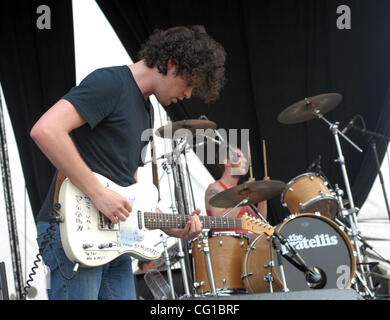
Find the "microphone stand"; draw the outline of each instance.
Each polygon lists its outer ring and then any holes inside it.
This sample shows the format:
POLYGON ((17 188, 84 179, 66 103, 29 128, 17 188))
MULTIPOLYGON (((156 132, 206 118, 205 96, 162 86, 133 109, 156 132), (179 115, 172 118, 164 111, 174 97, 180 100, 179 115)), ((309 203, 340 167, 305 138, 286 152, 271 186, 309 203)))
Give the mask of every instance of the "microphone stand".
POLYGON ((381 171, 379 159, 376 146, 375 138, 380 138, 385 140, 389 142, 390 138, 378 133, 364 129, 362 129, 353 125, 352 124, 351 128, 362 133, 363 135, 367 135, 366 134, 370 136, 368 140, 370 144, 373 151, 377 168, 377 172, 379 177, 382 188, 383 193, 386 207, 389 219, 390 219, 390 208, 385 187, 384 182, 383 176, 381 171))
MULTIPOLYGON (((189 215, 190 214, 187 200, 187 196, 185 191, 184 180, 184 176, 182 168, 182 164, 180 160, 180 156, 181 150, 178 154, 176 151, 177 147, 176 141, 172 141, 173 144, 172 159, 170 162, 174 184, 175 195, 176 203, 177 208, 180 213, 189 215)), ((181 267, 185 297, 190 297, 194 288, 190 287, 189 283, 193 283, 190 272, 188 272, 190 269, 190 261, 188 253, 188 247, 187 242, 181 239, 178 239, 178 244, 179 250, 178 254, 181 267)))
POLYGON ((165 259, 165 263, 167 267, 167 274, 170 287, 171 297, 174 301, 176 296, 175 293, 174 288, 174 284, 172 274, 170 259, 168 250, 167 241, 168 237, 164 234, 162 234, 160 235, 162 240, 155 245, 156 246, 161 243, 163 243, 165 259))
MULTIPOLYGON (((321 113, 319 109, 315 108, 312 111, 313 114, 325 122, 329 125, 329 129, 332 133, 334 137, 339 157, 337 160, 339 162, 341 169, 348 197, 350 208, 348 216, 352 232, 352 238, 354 245, 356 253, 357 262, 363 276, 362 278, 358 277, 361 283, 365 290, 366 294, 373 298, 374 296, 370 289, 368 287, 367 282, 364 278, 366 271, 362 263, 362 259, 357 236, 358 234, 358 227, 356 215, 358 208, 355 207, 350 186, 344 158, 341 147, 339 136, 340 135, 352 145, 356 149, 360 152, 363 151, 347 137, 338 129, 338 123, 332 123, 325 118, 321 113)), ((357 283, 354 288, 358 291, 357 283)))

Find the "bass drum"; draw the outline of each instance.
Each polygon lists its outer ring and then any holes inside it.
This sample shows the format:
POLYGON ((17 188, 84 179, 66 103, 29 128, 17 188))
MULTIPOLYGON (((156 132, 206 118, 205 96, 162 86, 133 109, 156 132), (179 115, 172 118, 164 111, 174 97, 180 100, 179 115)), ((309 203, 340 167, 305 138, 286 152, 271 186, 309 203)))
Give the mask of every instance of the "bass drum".
MULTIPOLYGON (((351 242, 346 233, 333 221, 316 213, 306 213, 298 215, 291 216, 275 228, 289 243, 303 259, 309 267, 316 267, 322 275, 321 288, 335 288, 342 289, 349 288, 356 272, 356 260, 351 242)), ((270 292, 270 286, 267 278, 272 274, 272 290, 276 292, 283 289, 281 270, 273 242, 280 242, 261 234, 250 244, 242 264, 244 287, 251 293, 257 293, 270 292)), ((280 260, 283 267, 287 288, 292 291, 308 290, 312 286, 305 281, 304 274, 281 255, 280 260)))

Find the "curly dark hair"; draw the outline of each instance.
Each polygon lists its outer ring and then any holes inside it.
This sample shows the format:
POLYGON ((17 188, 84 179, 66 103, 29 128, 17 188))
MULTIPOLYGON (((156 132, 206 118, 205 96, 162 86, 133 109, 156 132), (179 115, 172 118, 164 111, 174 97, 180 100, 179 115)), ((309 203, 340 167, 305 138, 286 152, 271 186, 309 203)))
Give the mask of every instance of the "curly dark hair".
POLYGON ((139 53, 139 58, 144 60, 146 64, 149 68, 157 67, 160 73, 167 75, 167 66, 170 59, 176 68, 176 74, 181 76, 188 81, 189 85, 196 85, 193 91, 193 95, 197 96, 207 103, 215 102, 219 95, 220 90, 224 85, 226 81, 224 63, 225 65, 226 53, 224 48, 207 34, 203 26, 196 25, 187 27, 183 26, 174 27, 166 30, 155 30, 142 47, 139 53))

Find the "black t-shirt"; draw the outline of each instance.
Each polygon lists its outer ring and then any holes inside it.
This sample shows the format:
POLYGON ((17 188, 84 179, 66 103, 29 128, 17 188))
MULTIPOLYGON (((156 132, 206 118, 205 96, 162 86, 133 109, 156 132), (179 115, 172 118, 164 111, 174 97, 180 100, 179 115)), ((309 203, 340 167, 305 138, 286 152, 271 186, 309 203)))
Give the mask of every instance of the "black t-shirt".
MULTIPOLYGON (((149 111, 152 107, 149 101, 145 100, 127 65, 99 69, 88 75, 81 83, 70 90, 63 98, 69 101, 80 113, 87 123, 71 132, 71 136, 81 156, 92 171, 99 173, 122 186, 127 186, 134 183, 134 174, 138 167, 144 165, 140 155, 147 143, 146 139, 141 139, 142 132, 150 128, 149 111)), ((52 208, 56 178, 55 174, 48 194, 38 215, 37 221, 49 221, 49 213, 52 208)))

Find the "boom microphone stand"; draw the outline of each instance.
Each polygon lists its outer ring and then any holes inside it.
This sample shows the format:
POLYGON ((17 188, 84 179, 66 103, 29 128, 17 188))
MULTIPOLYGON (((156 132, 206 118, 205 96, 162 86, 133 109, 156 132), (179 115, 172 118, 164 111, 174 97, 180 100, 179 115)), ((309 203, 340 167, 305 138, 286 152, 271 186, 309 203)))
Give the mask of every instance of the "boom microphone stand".
POLYGON ((379 177, 382 188, 383 193, 386 207, 389 219, 390 219, 390 207, 385 188, 383 176, 381 171, 379 159, 376 146, 375 138, 379 138, 385 140, 389 142, 390 138, 378 133, 364 129, 362 129, 356 126, 352 125, 351 128, 362 133, 364 135, 368 135, 370 136, 368 140, 370 144, 373 151, 377 168, 377 172, 379 177))
MULTIPOLYGON (((275 237, 279 242, 286 250, 281 249, 281 255, 295 267, 304 273, 305 279, 310 285, 313 288, 322 288, 325 284, 324 280, 321 274, 316 267, 309 267, 304 260, 281 234, 274 229, 273 236, 275 241, 275 237)), ((249 203, 249 205, 257 214, 260 218, 264 222, 268 224, 268 221, 260 214, 255 205, 249 203)), ((287 291, 283 268, 282 267, 282 271, 284 290, 287 291)), ((267 280, 270 282, 270 290, 272 293, 272 280, 269 276, 267 280)))
MULTIPOLYGON (((181 213, 189 215, 190 213, 189 205, 187 200, 188 198, 186 193, 185 184, 184 174, 180 157, 183 150, 185 150, 185 143, 184 147, 177 144, 177 142, 173 140, 173 154, 170 165, 171 164, 173 176, 175 193, 176 205, 178 209, 181 213)), ((178 240, 179 250, 179 254, 182 271, 183 283, 184 284, 185 296, 189 297, 191 295, 189 283, 193 283, 190 272, 186 272, 190 269, 189 249, 186 241, 182 239, 178 240)))
MULTIPOLYGON (((361 283, 365 290, 366 294, 373 298, 374 296, 370 289, 369 289, 366 281, 364 277, 366 273, 364 269, 363 261, 359 247, 358 238, 358 227, 356 213, 358 212, 358 208, 355 207, 350 186, 344 158, 341 147, 339 138, 339 134, 360 152, 363 151, 347 137, 338 129, 338 123, 332 123, 325 118, 321 113, 319 109, 314 108, 312 112, 313 114, 328 124, 330 130, 333 134, 337 149, 339 157, 337 161, 340 165, 348 197, 350 208, 347 212, 348 218, 352 233, 352 238, 355 248, 356 253, 357 263, 361 270, 362 277, 358 277, 361 283)), ((358 290, 357 285, 355 285, 355 289, 358 290)))

